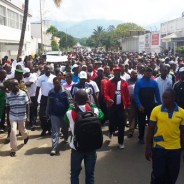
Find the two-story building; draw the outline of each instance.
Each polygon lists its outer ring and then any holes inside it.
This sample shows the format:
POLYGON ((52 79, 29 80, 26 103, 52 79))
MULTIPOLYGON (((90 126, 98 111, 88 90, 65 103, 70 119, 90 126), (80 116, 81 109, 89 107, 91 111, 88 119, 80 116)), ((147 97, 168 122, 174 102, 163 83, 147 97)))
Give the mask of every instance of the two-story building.
MULTIPOLYGON (((24 4, 19 0, 0 0, 0 59, 4 57, 5 55, 9 57, 10 59, 12 58, 16 58, 18 51, 19 42, 21 33, 22 23, 23 22, 24 4)), ((30 22, 31 14, 29 13, 28 15, 26 32, 25 35, 23 50, 22 55, 26 55, 30 54, 31 34, 31 29, 30 22)))

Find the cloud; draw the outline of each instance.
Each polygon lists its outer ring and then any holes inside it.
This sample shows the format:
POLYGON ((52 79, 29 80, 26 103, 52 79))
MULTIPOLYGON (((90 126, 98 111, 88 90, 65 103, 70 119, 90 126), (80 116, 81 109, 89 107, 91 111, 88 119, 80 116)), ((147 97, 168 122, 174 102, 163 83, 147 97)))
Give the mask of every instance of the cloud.
MULTIPOLYGON (((171 3, 167 0, 126 0, 95 0, 91 1, 83 0, 64 0, 60 8, 56 8, 52 0, 41 0, 44 2, 43 9, 44 18, 47 19, 63 21, 80 21, 88 19, 114 19, 121 20, 124 22, 133 22, 144 26, 154 24, 152 23, 164 22, 181 16, 183 9, 183 0, 177 0, 177 3, 171 3)), ((39 0, 30 0, 30 7, 32 11, 33 16, 33 20, 39 19, 39 0)))

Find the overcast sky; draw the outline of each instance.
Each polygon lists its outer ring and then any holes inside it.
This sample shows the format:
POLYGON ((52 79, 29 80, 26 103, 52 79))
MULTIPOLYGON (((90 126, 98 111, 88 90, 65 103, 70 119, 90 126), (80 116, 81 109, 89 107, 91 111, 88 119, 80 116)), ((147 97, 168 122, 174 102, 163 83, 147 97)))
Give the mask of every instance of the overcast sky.
MULTIPOLYGON (((80 21, 88 19, 99 19, 122 20, 122 22, 133 22, 139 24, 143 26, 152 25, 176 18, 181 17, 181 15, 184 10, 184 0, 167 1, 169 0, 90 0, 64 0, 60 8, 56 8, 52 0, 42 0, 43 4, 43 14, 45 19, 55 20, 62 21, 80 21)), ((32 20, 39 20, 39 0, 29 0, 30 8, 33 16, 32 20)))

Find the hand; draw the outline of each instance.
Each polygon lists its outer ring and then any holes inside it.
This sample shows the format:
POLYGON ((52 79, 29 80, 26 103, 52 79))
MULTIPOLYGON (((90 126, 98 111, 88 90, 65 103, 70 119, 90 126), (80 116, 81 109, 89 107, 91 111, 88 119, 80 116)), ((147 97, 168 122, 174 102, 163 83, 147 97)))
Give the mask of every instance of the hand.
POLYGON ((145 158, 149 161, 153 160, 152 159, 152 151, 150 150, 146 150, 145 153, 145 158))
POLYGON ((138 108, 140 112, 144 112, 144 108, 145 107, 141 106, 138 108))
POLYGON ((111 105, 115 103, 114 102, 111 98, 107 103, 109 104, 107 105, 111 105))

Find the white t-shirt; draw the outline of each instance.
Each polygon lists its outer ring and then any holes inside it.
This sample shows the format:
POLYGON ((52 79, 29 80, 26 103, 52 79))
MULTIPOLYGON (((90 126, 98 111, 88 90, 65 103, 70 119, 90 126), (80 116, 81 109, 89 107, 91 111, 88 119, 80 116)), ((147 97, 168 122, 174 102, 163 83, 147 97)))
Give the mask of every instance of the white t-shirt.
POLYGON ((161 76, 158 77, 154 80, 157 82, 159 90, 161 100, 162 102, 162 96, 165 91, 165 90, 170 89, 172 89, 172 79, 168 77, 165 79, 165 80, 161 78, 161 76))
POLYGON ((49 77, 48 77, 44 74, 42 75, 38 78, 37 85, 37 86, 41 88, 41 94, 45 96, 48 96, 49 91, 53 88, 54 88, 53 81, 53 80, 56 76, 52 74, 51 73, 49 77))
POLYGON ((36 87, 37 78, 34 74, 30 73, 30 76, 26 78, 24 78, 24 82, 25 84, 28 83, 32 82, 33 84, 29 87, 27 87, 28 91, 29 98, 30 97, 34 97, 36 95, 36 91, 37 85, 36 87))
MULTIPOLYGON (((91 84, 93 86, 95 94, 98 93, 99 93, 100 90, 99 89, 95 81, 90 80, 89 84, 91 84)), ((92 95, 90 95, 90 99, 91 103, 94 103, 95 105, 95 103, 94 99, 92 95)))

